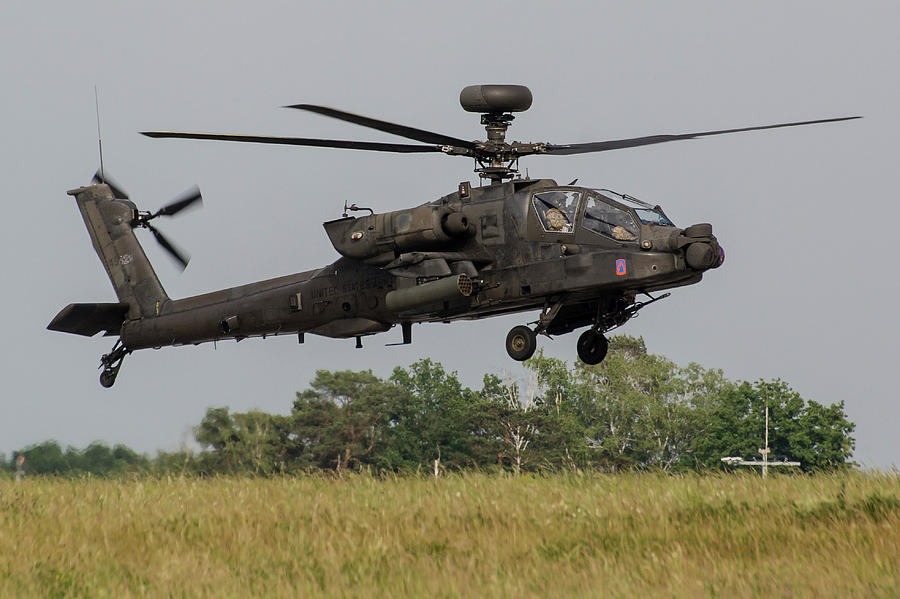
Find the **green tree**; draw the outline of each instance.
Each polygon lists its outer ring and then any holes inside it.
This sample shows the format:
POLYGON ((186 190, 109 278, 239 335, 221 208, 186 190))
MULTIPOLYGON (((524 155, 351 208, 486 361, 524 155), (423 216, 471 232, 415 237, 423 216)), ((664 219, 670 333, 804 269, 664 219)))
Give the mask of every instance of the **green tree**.
POLYGON ((391 405, 389 416, 391 444, 400 462, 407 468, 414 469, 420 467, 433 468, 437 459, 439 467, 458 468, 474 464, 474 441, 473 430, 480 427, 475 416, 478 407, 477 394, 460 383, 455 372, 447 373, 442 365, 427 358, 416 362, 407 369, 397 367, 388 380, 402 391, 391 405))
POLYGON ((234 472, 238 458, 235 454, 234 448, 239 439, 233 419, 225 406, 216 408, 209 408, 200 423, 195 429, 194 434, 198 443, 211 450, 203 456, 206 467, 210 468, 213 472, 220 471, 234 472))
POLYGON ((159 451, 151 463, 150 468, 151 472, 160 475, 173 475, 178 476, 193 475, 198 473, 202 470, 197 456, 187 448, 172 452, 159 451))
MULTIPOLYGON (((209 449, 196 458, 181 456, 181 466, 206 471, 270 473, 309 469, 435 470, 474 467, 522 470, 598 468, 608 470, 649 467, 668 471, 720 466, 719 458, 729 454, 752 458, 762 443, 762 417, 766 404, 771 412, 770 457, 799 459, 807 469, 833 468, 848 464, 853 447, 853 425, 845 417, 842 403, 828 407, 805 401, 783 381, 732 384, 718 371, 691 364, 683 368, 664 357, 649 353, 642 338, 614 336, 605 361, 593 367, 579 362, 571 367, 540 352, 526 363, 534 379, 523 383, 506 381, 487 373, 478 393, 461 385, 455 372, 447 373, 441 364, 425 358, 405 368, 397 367, 386 381, 367 371, 318 371, 309 388, 298 393, 289 417, 260 413, 232 414, 225 408, 210 408, 197 431, 197 439, 209 449)), ((111 460, 100 447, 81 453, 45 447, 43 460, 64 471, 80 459, 98 463, 111 460)))
POLYGON ((70 473, 75 474, 83 473, 103 477, 146 471, 149 466, 149 460, 126 446, 119 444, 111 448, 103 442, 95 442, 80 450, 70 446, 66 451, 66 458, 70 473))
POLYGON ((291 442, 288 418, 255 410, 244 413, 230 414, 228 408, 210 408, 195 431, 195 438, 202 445, 212 449, 201 457, 199 467, 204 471, 236 473, 240 472, 266 475, 284 471, 289 459, 287 455, 291 447, 291 442))
POLYGON ((800 425, 797 430, 789 439, 792 457, 807 465, 806 470, 828 470, 847 467, 852 464, 851 459, 856 440, 851 436, 856 426, 846 418, 843 401, 826 407, 810 399, 799 416, 800 425))
POLYGON ((498 468, 508 464, 517 475, 524 469, 532 467, 538 453, 533 446, 541 425, 540 412, 532 392, 524 397, 520 394, 519 385, 513 382, 503 382, 495 375, 486 375, 480 396, 472 405, 472 421, 480 421, 481 425, 473 429, 472 434, 476 454, 483 454, 486 448, 491 453, 496 453, 498 468))
POLYGON ((603 362, 596 366, 577 365, 575 375, 582 402, 590 410, 587 429, 589 443, 597 452, 599 458, 611 468, 642 466, 670 469, 681 457, 684 445, 697 424, 692 419, 692 406, 676 365, 668 359, 648 353, 643 339, 624 336, 611 338, 609 354, 603 362))
POLYGON ((651 467, 665 470, 682 469, 693 464, 692 452, 695 439, 704 434, 707 414, 714 398, 727 383, 721 372, 707 370, 695 364, 680 368, 667 358, 648 353, 643 339, 627 336, 613 336, 607 358, 599 365, 589 366, 578 361, 570 372, 561 361, 546 358, 540 353, 525 364, 536 373, 543 392, 541 402, 545 409, 545 417, 555 421, 555 426, 548 429, 556 434, 556 446, 565 448, 567 459, 564 463, 612 469, 632 467, 651 467))
POLYGON ((535 386, 533 403, 535 408, 529 414, 535 428, 532 457, 540 468, 561 469, 575 469, 593 466, 594 452, 588 447, 586 427, 588 419, 585 415, 590 411, 586 403, 587 397, 581 393, 574 376, 563 361, 545 356, 541 350, 524 364, 532 373, 535 380, 526 386, 535 386))
POLYGON ((73 461, 75 465, 74 469, 83 472, 99 476, 109 473, 114 468, 114 461, 111 449, 105 444, 96 441, 80 451, 70 447, 73 457, 73 461))
POLYGON ((14 460, 19 455, 24 455, 26 459, 25 466, 27 474, 65 474, 71 471, 69 460, 57 441, 51 440, 38 444, 29 446, 23 450, 15 452, 13 456, 14 460))
POLYGON ((24 455, 26 459, 25 465, 27 474, 41 474, 70 475, 89 474, 103 477, 120 475, 131 472, 145 472, 150 466, 150 459, 121 444, 111 447, 101 442, 95 442, 82 449, 70 446, 63 450, 56 441, 48 441, 43 443, 30 446, 23 450, 15 452, 14 456, 24 455))
POLYGON ((386 434, 389 427, 389 410, 397 401, 398 389, 375 376, 369 371, 359 372, 347 371, 333 372, 321 370, 316 373, 310 389, 297 393, 291 416, 291 432, 299 448, 299 462, 305 467, 315 467, 340 471, 347 468, 357 468, 369 464, 388 469, 396 467, 396 454, 391 450, 386 434))
POLYGON ((112 450, 112 456, 114 463, 114 473, 129 473, 145 471, 149 469, 151 465, 151 460, 145 455, 139 454, 130 448, 122 444, 116 444, 112 450))

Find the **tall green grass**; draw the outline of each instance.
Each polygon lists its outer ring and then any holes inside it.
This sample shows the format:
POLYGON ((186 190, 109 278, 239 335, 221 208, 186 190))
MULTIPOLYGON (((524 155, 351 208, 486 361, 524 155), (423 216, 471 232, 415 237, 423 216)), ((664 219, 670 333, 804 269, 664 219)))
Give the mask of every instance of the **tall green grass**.
POLYGON ((598 475, 513 476, 470 474, 435 479, 411 477, 380 479, 368 476, 255 479, 251 478, 100 480, 28 479, 20 484, 0 480, 0 597, 410 597, 636 597, 900 597, 900 479, 895 475, 850 474, 760 478, 748 474, 728 476, 598 475))

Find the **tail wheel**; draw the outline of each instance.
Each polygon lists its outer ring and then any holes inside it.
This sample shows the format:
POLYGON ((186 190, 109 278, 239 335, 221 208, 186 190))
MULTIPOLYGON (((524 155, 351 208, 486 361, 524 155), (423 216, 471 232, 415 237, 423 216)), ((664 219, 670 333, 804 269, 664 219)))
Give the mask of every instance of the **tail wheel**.
POLYGON ((536 334, 527 326, 521 325, 512 328, 509 332, 506 339, 506 349, 510 357, 518 361, 522 361, 526 360, 532 356, 536 349, 536 334))
POLYGON ((585 364, 592 365, 600 364, 607 354, 609 345, 606 337, 600 332, 593 330, 587 330, 578 339, 576 348, 578 356, 585 364))
POLYGON ((100 384, 105 388, 109 388, 113 386, 124 359, 131 351, 126 348, 120 338, 116 342, 113 348, 109 354, 104 354, 101 358, 101 365, 100 384))
POLYGON ((117 374, 117 370, 109 369, 104 369, 100 375, 100 383, 104 388, 108 388, 112 387, 115 382, 117 374))

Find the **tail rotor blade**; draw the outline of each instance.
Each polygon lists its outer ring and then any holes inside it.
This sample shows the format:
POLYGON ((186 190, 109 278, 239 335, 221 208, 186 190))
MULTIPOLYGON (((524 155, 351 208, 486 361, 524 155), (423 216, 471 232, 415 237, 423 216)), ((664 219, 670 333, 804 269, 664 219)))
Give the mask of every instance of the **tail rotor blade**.
POLYGON ((111 177, 104 172, 102 173, 99 169, 92 178, 92 183, 97 184, 105 184, 110 187, 113 194, 116 199, 125 200, 129 199, 128 195, 121 187, 117 185, 111 177))
POLYGON ((166 250, 181 267, 182 272, 186 268, 190 259, 190 256, 178 249, 159 231, 154 227, 148 223, 145 225, 152 233, 159 244, 166 250))
POLYGON ((185 192, 175 200, 163 207, 151 216, 152 219, 158 216, 171 216, 199 202, 202 205, 202 196, 199 187, 195 186, 185 192))

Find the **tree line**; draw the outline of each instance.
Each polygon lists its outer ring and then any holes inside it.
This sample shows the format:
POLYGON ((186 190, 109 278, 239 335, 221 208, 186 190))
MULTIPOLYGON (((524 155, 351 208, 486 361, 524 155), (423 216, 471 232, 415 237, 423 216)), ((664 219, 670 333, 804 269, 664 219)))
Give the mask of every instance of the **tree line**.
POLYGON ((691 364, 682 368, 666 358, 648 352, 642 338, 613 336, 607 358, 600 365, 571 364, 539 354, 524 363, 530 376, 524 380, 508 380, 495 374, 485 374, 481 389, 468 389, 439 363, 424 358, 381 379, 370 371, 317 371, 308 388, 297 393, 289 414, 272 414, 256 410, 235 413, 224 407, 209 408, 194 433, 203 450, 160 453, 153 459, 120 445, 111 448, 98 442, 82 450, 61 447, 53 440, 13 453, 13 461, 0 465, 11 471, 16 455, 25 454, 28 473, 119 475, 131 473, 276 475, 327 471, 339 474, 348 471, 439 473, 459 470, 554 471, 650 469, 675 472, 724 468, 721 456, 756 457, 763 444, 765 407, 769 407, 769 460, 796 459, 804 471, 832 470, 851 466, 854 424, 847 419, 842 402, 828 406, 804 399, 783 380, 729 381, 722 372, 691 364))

